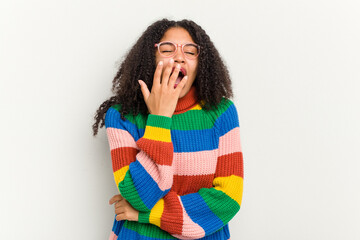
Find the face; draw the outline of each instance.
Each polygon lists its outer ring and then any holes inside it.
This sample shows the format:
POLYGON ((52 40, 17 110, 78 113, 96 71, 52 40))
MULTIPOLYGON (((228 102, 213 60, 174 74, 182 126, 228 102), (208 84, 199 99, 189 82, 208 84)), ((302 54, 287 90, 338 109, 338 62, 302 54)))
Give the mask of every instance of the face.
MULTIPOLYGON (((180 98, 186 95, 190 89, 196 77, 198 64, 198 58, 194 59, 189 59, 185 57, 179 46, 177 51, 173 57, 174 61, 173 67, 180 63, 181 68, 184 68, 188 77, 187 83, 186 83, 181 92, 179 98, 180 98)), ((167 30, 161 39, 160 42, 166 41, 170 41, 176 44, 195 43, 188 32, 184 28, 176 27, 167 30)), ((162 60, 164 64, 163 71, 164 71, 169 62, 171 58, 167 57, 164 57, 160 55, 157 49, 155 54, 156 60, 156 66, 162 60)))

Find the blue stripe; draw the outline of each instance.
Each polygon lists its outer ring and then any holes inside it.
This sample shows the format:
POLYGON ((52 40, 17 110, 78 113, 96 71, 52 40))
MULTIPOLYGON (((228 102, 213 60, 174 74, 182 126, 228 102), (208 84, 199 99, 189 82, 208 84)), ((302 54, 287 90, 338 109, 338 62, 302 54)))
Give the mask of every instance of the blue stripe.
POLYGON ((180 198, 187 213, 192 220, 194 222, 200 225, 204 230, 206 235, 210 234, 210 233, 215 231, 223 226, 224 223, 222 221, 217 215, 213 213, 199 193, 193 193, 181 196, 180 197, 180 198))
POLYGON ((171 130, 171 139, 173 143, 174 152, 189 152, 202 151, 213 150, 218 148, 219 140, 216 136, 214 129, 206 129, 202 130, 171 130))
MULTIPOLYGON (((119 234, 117 239, 120 240, 130 240, 134 239, 139 240, 161 240, 178 239, 174 237, 172 239, 171 236, 168 238, 159 238, 149 237, 142 235, 141 235, 137 232, 131 229, 129 229, 124 226, 121 230, 120 234, 119 234)), ((139 229, 143 227, 143 226, 140 225, 141 223, 139 225, 139 229)))
MULTIPOLYGON (((137 232, 127 228, 124 225, 122 228, 118 230, 119 234, 117 234, 118 236, 118 240, 132 239, 143 240, 165 240, 172 239, 171 237, 164 239, 165 238, 146 237, 148 236, 141 235, 137 232)), ((230 238, 229 227, 227 223, 225 226, 212 234, 208 236, 206 236, 202 238, 198 238, 197 240, 227 240, 230 238)), ((139 223, 139 229, 146 226, 141 225, 141 223, 139 223)), ((178 238, 173 238, 173 239, 177 239, 178 238)))
POLYGON ((239 123, 238 114, 234 104, 231 104, 226 111, 216 120, 214 125, 216 129, 217 129, 219 133, 219 137, 223 136, 225 134, 231 130, 235 128, 240 126, 239 123))
POLYGON ((114 221, 113 225, 112 230, 116 235, 119 235, 119 233, 125 221, 124 220, 118 221, 116 220, 116 216, 117 216, 115 213, 114 221))
MULTIPOLYGON (((125 185, 129 184, 129 180, 133 184, 139 196, 145 205, 148 209, 149 212, 157 202, 170 191, 170 187, 168 190, 162 191, 154 180, 141 164, 138 160, 130 163, 129 168, 129 174, 131 175, 126 174, 125 178, 130 178, 128 179, 123 179, 126 181, 119 183, 119 188, 121 192, 121 187, 124 183, 125 185)), ((124 198, 127 198, 126 194, 124 194, 124 198)))
MULTIPOLYGON (((205 129, 203 130, 171 130, 171 141, 173 142, 174 152, 187 152, 206 151, 213 150, 218 148, 219 140, 216 136, 216 132, 212 129, 205 129)), ((136 125, 126 119, 125 121, 120 118, 120 113, 116 109, 110 108, 109 109, 106 114, 105 119, 105 126, 106 128, 110 127, 125 130, 129 132, 133 137, 135 141, 142 137, 143 137, 145 129, 138 129, 136 125)))
POLYGON ((115 109, 110 107, 106 113, 105 118, 105 127, 108 128, 110 127, 124 130, 128 131, 133 137, 136 142, 140 137, 144 136, 144 129, 138 129, 136 125, 131 122, 127 119, 125 121, 121 119, 121 117, 120 112, 115 109))

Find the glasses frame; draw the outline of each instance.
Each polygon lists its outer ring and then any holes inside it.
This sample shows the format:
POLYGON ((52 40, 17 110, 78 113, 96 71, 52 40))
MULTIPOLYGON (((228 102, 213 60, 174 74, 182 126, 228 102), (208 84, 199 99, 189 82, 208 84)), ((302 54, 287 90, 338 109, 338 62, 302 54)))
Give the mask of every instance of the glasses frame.
POLYGON ((195 43, 191 43, 177 44, 173 42, 169 41, 162 41, 164 42, 155 43, 154 47, 157 47, 158 51, 161 56, 166 58, 170 58, 176 55, 179 46, 180 47, 181 47, 182 52, 185 57, 185 58, 193 60, 194 59, 198 58, 198 57, 200 53, 200 47, 199 45, 195 43), (175 49, 174 53, 170 56, 166 56, 161 53, 160 49, 160 45, 164 43, 170 43, 174 45, 175 45, 175 49), (184 46, 188 44, 195 45, 198 49, 198 54, 193 58, 189 58, 184 52, 184 46))

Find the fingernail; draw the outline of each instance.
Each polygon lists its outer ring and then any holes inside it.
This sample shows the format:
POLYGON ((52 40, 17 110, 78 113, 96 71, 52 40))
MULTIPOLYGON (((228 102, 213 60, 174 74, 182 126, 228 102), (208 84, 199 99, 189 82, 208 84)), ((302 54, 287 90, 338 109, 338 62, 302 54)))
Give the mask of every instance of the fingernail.
POLYGON ((159 64, 160 66, 163 65, 163 61, 160 61, 159 64))
POLYGON ((141 83, 139 79, 138 82, 141 87, 141 83))

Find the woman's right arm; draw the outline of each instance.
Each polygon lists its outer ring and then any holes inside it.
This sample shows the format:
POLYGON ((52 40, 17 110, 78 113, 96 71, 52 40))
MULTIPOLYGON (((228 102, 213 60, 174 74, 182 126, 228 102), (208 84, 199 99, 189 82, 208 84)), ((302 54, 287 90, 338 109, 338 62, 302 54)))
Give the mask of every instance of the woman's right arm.
POLYGON ((170 130, 172 118, 160 115, 149 114, 146 123, 144 135, 141 137, 137 135, 137 126, 128 120, 122 120, 119 112, 116 108, 110 107, 107 112, 105 118, 105 126, 110 149, 114 178, 120 193, 134 208, 140 211, 150 211, 159 200, 169 192, 173 182, 173 169, 172 165, 173 157, 173 147, 170 130))
POLYGON ((171 140, 171 132, 172 116, 174 112, 181 92, 187 81, 186 75, 174 90, 174 85, 180 70, 179 63, 172 74, 174 60, 172 59, 163 72, 163 64, 161 60, 157 66, 154 75, 152 90, 150 92, 145 83, 141 81, 141 89, 145 102, 150 113, 147 120, 143 137, 138 136, 138 131, 137 126, 128 120, 122 120, 119 112, 116 108, 110 107, 107 112, 105 118, 105 125, 110 147, 115 182, 121 195, 136 209, 143 212, 149 212, 158 201, 169 192, 173 183, 173 144, 171 140))

